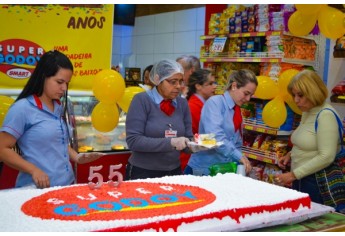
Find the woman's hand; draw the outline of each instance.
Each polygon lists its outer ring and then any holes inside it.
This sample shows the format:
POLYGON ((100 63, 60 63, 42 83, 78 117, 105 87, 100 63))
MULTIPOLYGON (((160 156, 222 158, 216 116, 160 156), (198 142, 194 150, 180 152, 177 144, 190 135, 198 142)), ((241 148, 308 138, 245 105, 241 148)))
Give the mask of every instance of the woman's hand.
POLYGON ((278 184, 283 186, 286 185, 290 185, 295 179, 296 181, 296 177, 293 172, 286 172, 288 173, 278 174, 275 176, 275 180, 278 184))
POLYGON ((173 138, 172 137, 171 142, 172 148, 173 146, 176 150, 180 151, 186 148, 189 141, 189 139, 185 137, 176 137, 178 138, 173 138))
POLYGON ((290 162, 291 158, 291 154, 289 151, 286 155, 278 158, 278 166, 283 169, 286 169, 287 164, 290 162))
POLYGON ((38 168, 36 168, 32 171, 31 175, 34 182, 37 188, 46 188, 50 187, 50 182, 49 177, 45 172, 38 168))
POLYGON ((240 162, 244 165, 247 176, 248 175, 252 169, 251 163, 250 162, 247 158, 246 156, 242 156, 242 159, 241 157, 240 162))
POLYGON ((96 160, 105 155, 106 155, 105 153, 95 152, 91 152, 89 153, 79 153, 76 157, 77 163, 80 164, 88 163, 96 160))

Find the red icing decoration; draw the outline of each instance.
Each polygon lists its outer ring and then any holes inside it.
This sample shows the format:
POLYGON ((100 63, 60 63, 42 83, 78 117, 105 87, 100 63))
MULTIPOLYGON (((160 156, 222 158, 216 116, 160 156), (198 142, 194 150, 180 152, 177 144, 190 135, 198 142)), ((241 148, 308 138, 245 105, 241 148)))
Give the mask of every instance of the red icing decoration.
POLYGON ((128 227, 123 227, 111 228, 103 230, 99 230, 98 232, 133 232, 146 230, 150 229, 166 231, 170 229, 177 231, 178 227, 183 223, 190 223, 206 219, 218 218, 220 220, 224 217, 229 216, 233 219, 240 223, 240 217, 244 217, 248 214, 250 215, 254 213, 263 213, 264 211, 271 212, 278 211, 284 209, 291 209, 292 212, 294 212, 301 206, 311 208, 311 201, 308 195, 307 197, 302 198, 272 205, 264 205, 255 207, 241 208, 237 209, 233 209, 206 214, 199 216, 177 219, 169 219, 162 222, 157 222, 140 225, 128 227))

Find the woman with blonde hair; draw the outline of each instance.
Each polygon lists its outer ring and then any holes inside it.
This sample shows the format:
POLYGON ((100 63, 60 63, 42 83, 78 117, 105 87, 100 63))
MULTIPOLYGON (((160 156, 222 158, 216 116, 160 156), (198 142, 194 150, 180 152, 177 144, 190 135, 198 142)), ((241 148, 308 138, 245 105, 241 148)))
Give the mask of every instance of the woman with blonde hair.
MULTIPOLYGON (((339 116, 334 108, 326 102, 328 95, 328 91, 326 86, 320 77, 316 72, 309 70, 303 70, 293 77, 288 86, 288 91, 292 96, 297 106, 302 112, 301 122, 296 130, 292 133, 291 140, 293 146, 292 150, 286 155, 280 158, 278 164, 281 168, 285 169, 287 164, 291 161, 291 171, 276 176, 276 181, 283 185, 292 184, 293 189, 303 192, 308 193, 312 201, 321 204, 325 204, 317 180, 316 173, 321 170, 327 167, 334 162, 336 155, 340 149, 341 142, 339 134, 339 128, 336 116, 339 116), (317 120, 317 130, 315 124, 317 120)), ((343 189, 343 194, 345 194, 345 189, 343 189)))

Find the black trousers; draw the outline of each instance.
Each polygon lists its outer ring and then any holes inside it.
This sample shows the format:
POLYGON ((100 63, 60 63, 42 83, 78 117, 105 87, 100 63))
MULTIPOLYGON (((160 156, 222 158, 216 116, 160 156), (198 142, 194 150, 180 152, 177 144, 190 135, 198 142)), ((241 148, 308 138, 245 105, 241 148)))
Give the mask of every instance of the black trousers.
POLYGON ((181 167, 179 167, 170 171, 151 170, 145 169, 131 165, 129 162, 126 167, 126 171, 125 180, 143 179, 150 178, 157 178, 167 176, 180 175, 182 174, 181 167))
POLYGON ((301 192, 308 193, 312 201, 320 204, 324 204, 322 198, 321 194, 318 187, 316 179, 315 174, 311 174, 311 175, 305 177, 299 180, 297 180, 293 181, 292 185, 292 189, 294 189, 301 192))

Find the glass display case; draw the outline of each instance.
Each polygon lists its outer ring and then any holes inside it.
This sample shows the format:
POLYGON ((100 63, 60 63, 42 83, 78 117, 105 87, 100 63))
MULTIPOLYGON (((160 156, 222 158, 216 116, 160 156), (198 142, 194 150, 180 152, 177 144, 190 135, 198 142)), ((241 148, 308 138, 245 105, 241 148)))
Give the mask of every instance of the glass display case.
POLYGON ((94 96, 90 95, 78 95, 70 94, 68 99, 69 101, 69 122, 73 128, 73 133, 72 146, 79 152, 97 151, 100 152, 128 151, 126 142, 125 123, 126 113, 122 112, 119 107, 119 120, 118 124, 115 129, 111 131, 106 133, 97 131, 93 126, 91 120, 91 115, 94 107, 97 105, 98 101, 94 96))

